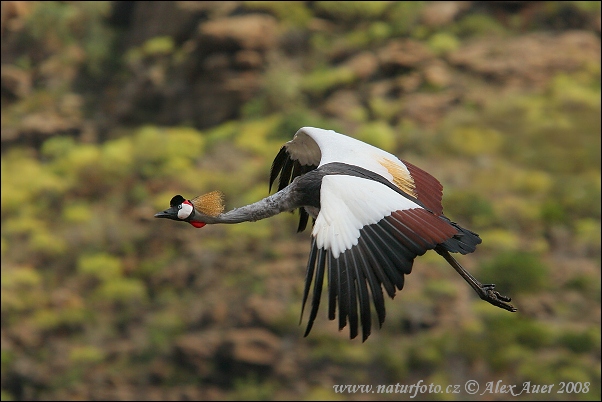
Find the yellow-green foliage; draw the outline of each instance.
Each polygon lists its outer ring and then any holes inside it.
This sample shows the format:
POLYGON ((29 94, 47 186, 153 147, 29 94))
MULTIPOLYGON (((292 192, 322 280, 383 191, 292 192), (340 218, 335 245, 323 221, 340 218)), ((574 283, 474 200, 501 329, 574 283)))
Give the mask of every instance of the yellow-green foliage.
POLYGON ((69 360, 74 363, 79 364, 83 364, 96 363, 100 362, 105 359, 105 354, 103 350, 97 347, 89 345, 85 346, 76 346, 71 349, 69 353, 69 360))
POLYGON ((600 250, 601 238, 601 228, 600 221, 592 218, 587 218, 575 221, 575 229, 577 237, 580 243, 588 247, 595 249, 600 250))
POLYGON ((356 77, 353 71, 347 67, 336 67, 338 68, 326 69, 319 69, 305 76, 302 81, 301 85, 303 89, 314 95, 322 95, 329 90, 349 84, 356 80, 356 77))
POLYGON ((92 217, 92 211, 90 207, 87 203, 79 202, 66 206, 63 210, 62 216, 65 222, 72 223, 84 223, 89 222, 92 217))
POLYGON ((393 100, 382 97, 374 97, 369 100, 369 106, 372 113, 377 119, 381 119, 385 121, 389 121, 399 114, 399 113, 402 108, 402 104, 398 99, 393 100))
POLYGON ((293 67, 292 63, 282 60, 278 60, 269 64, 263 78, 263 92, 262 96, 258 96, 247 103, 243 108, 243 115, 249 118, 256 118, 264 114, 278 112, 285 113, 290 112, 291 109, 300 107, 303 103, 303 99, 301 91, 301 74, 293 67))
POLYGON ((492 229, 494 230, 480 231, 479 234, 483 241, 482 248, 487 248, 497 250, 495 252, 515 250, 519 248, 521 240, 517 234, 513 231, 501 229, 492 229))
POLYGON ((272 13, 281 21, 293 27, 304 27, 308 24, 312 17, 312 13, 308 8, 306 2, 300 1, 245 1, 245 7, 254 10, 263 10, 272 13))
POLYGON ((513 174, 508 176, 505 181, 509 184, 509 188, 519 193, 535 196, 545 196, 549 194, 554 184, 552 175, 544 171, 539 170, 521 169, 513 172, 513 174))
POLYGON ((391 36, 393 32, 390 25, 381 21, 377 21, 369 24, 367 27, 355 30, 349 33, 342 38, 343 39, 334 43, 334 48, 339 49, 352 49, 365 48, 371 45, 383 42, 383 41, 391 36))
MULTIPOLYGON (((184 51, 181 50, 177 52, 175 41, 171 36, 158 36, 147 40, 142 45, 129 48, 125 54, 124 59, 128 64, 134 68, 137 68, 143 60, 149 59, 166 57, 173 54, 172 59, 175 65, 181 62, 185 59, 184 51)), ((163 65, 157 65, 153 77, 156 81, 164 79, 163 69, 163 65)))
POLYGON ((178 311, 162 311, 151 316, 148 324, 150 341, 153 346, 162 350, 168 350, 175 336, 181 333, 185 328, 185 324, 183 318, 178 313, 178 311))
POLYGON ((272 115, 268 117, 260 120, 251 121, 243 125, 242 126, 237 136, 236 145, 246 150, 251 151, 264 156, 267 160, 272 156, 273 150, 281 144, 275 143, 272 145, 269 141, 269 136, 281 122, 280 116, 276 115, 272 115))
POLYGON ((272 400, 277 387, 272 381, 268 380, 262 379, 257 375, 250 375, 243 378, 238 378, 234 380, 234 390, 230 393, 230 397, 234 400, 255 400, 259 401, 264 400, 272 400))
POLYGON ((96 291, 95 294, 99 301, 103 301, 128 303, 147 300, 147 292, 143 282, 137 279, 131 278, 115 278, 102 283, 96 291))
POLYGON ((134 145, 132 139, 127 137, 125 137, 105 143, 102 148, 102 155, 99 168, 100 167, 111 180, 117 182, 124 179, 129 175, 130 175, 135 163, 135 159, 133 157, 133 149, 134 145))
POLYGON ((538 256, 532 253, 517 251, 501 252, 490 261, 484 264, 480 270, 482 283, 496 283, 497 288, 508 294, 514 294, 522 292, 537 292, 546 288, 549 283, 549 269, 547 265, 542 262, 538 256))
POLYGON ((37 308, 31 318, 31 322, 36 329, 46 331, 58 330, 62 328, 75 328, 84 324, 88 318, 90 314, 86 309, 79 297, 76 297, 60 308, 37 308))
POLYGON ((503 146, 504 138, 501 133, 493 129, 473 127, 458 127, 451 132, 446 138, 448 147, 454 151, 467 156, 478 156, 496 153, 503 146))
POLYGON ((453 300, 457 296, 458 292, 458 288, 452 283, 447 280, 429 280, 425 285, 424 291, 427 296, 433 299, 442 300, 453 300))
POLYGON ((371 1, 367 2, 363 1, 349 1, 343 2, 319 1, 315 3, 318 11, 324 12, 336 18, 351 22, 358 20, 365 20, 376 19, 383 15, 390 6, 392 2, 388 1, 371 1))
POLYGON ((175 46, 174 39, 169 36, 159 36, 150 39, 145 42, 142 46, 143 51, 148 55, 155 55, 168 54, 173 52, 175 46))
POLYGON ((175 171, 184 175, 192 166, 192 162, 201 156, 204 148, 204 140, 200 132, 190 128, 169 128, 165 129, 149 126, 139 129, 133 139, 133 151, 135 163, 143 177, 163 177, 173 175, 175 171))
POLYGON ((41 293, 41 289, 42 277, 32 266, 17 266, 15 267, 3 265, 1 276, 1 290, 0 297, 2 314, 8 321, 13 317, 11 313, 19 314, 37 307, 45 302, 45 295, 41 293))
POLYGON ((50 255, 62 255, 68 248, 68 247, 64 239, 55 235, 48 230, 38 225, 35 230, 31 233, 30 244, 32 251, 50 255))
POLYGON ((97 254, 81 256, 78 262, 78 272, 95 277, 104 281, 110 280, 121 276, 122 272, 121 260, 120 259, 105 253, 99 253, 97 254))
POLYGON ((42 194, 47 195, 59 196, 66 190, 68 184, 43 166, 40 162, 26 153, 19 150, 11 150, 7 155, 3 156, 2 160, 1 179, 1 201, 2 211, 8 213, 18 213, 20 208, 21 209, 33 201, 38 200, 42 194))
POLYGON ((311 353, 313 358, 317 360, 328 360, 335 361, 342 364, 355 364, 368 363, 373 357, 368 354, 366 349, 356 348, 352 347, 352 344, 347 344, 340 342, 333 336, 326 334, 315 334, 317 335, 312 341, 312 349, 311 353))
POLYGON ((89 2, 84 2, 76 4, 68 4, 56 1, 48 1, 33 8, 33 12, 28 17, 26 21, 28 31, 34 38, 42 43, 47 50, 53 50, 57 52, 55 58, 59 62, 67 69, 71 68, 71 64, 85 60, 89 71, 95 74, 101 73, 101 64, 109 54, 111 42, 113 38, 113 32, 104 25, 104 19, 111 11, 111 3, 107 1, 89 2))
POLYGON ((495 223, 497 219, 492 203, 485 196, 475 192, 471 192, 449 191, 446 195, 443 203, 445 214, 451 217, 458 221, 463 222, 476 228, 489 226, 495 223))
POLYGON ((506 31, 504 27, 495 19, 491 16, 484 14, 470 14, 460 20, 451 27, 451 31, 459 37, 463 38, 468 37, 493 36, 498 36, 503 35, 506 31))
POLYGON ((26 267, 10 268, 2 268, 2 288, 7 290, 24 288, 35 287, 41 283, 41 278, 35 269, 25 266, 26 267))
POLYGON ((388 21, 392 28, 394 33, 398 35, 407 35, 414 34, 421 18, 421 14, 424 7, 427 2, 421 1, 397 1, 392 4, 383 17, 388 21))
POLYGON ((391 152, 395 149, 396 139, 394 130, 386 123, 378 120, 377 122, 373 122, 362 125, 356 133, 355 137, 360 140, 368 143, 385 150, 391 152))
POLYGON ((440 32, 433 35, 429 38, 428 44, 430 48, 435 54, 439 55, 443 55, 453 51, 459 48, 460 42, 454 35, 447 32, 440 32))

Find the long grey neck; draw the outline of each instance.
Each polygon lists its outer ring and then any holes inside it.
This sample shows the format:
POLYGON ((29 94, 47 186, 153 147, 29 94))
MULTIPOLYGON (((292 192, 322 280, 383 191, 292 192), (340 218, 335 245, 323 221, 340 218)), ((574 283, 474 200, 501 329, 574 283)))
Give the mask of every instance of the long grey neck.
POLYGON ((232 224, 251 221, 255 221, 271 217, 285 211, 290 211, 300 206, 300 195, 295 190, 295 186, 289 185, 289 186, 274 194, 259 201, 221 214, 215 217, 206 216, 202 215, 202 221, 209 224, 221 223, 232 224))

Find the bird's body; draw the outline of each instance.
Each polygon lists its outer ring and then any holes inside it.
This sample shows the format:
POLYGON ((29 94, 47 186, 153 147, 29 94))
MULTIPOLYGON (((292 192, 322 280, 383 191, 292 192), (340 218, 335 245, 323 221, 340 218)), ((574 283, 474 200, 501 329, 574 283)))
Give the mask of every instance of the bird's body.
POLYGON ((385 309, 382 288, 392 299, 404 284, 404 276, 411 272, 414 259, 432 248, 441 255, 461 274, 483 299, 499 307, 512 311, 517 310, 507 302, 511 300, 495 291, 493 285, 482 285, 456 262, 449 252, 472 253, 481 240, 477 234, 456 224, 442 214, 442 185, 431 175, 385 151, 334 131, 304 126, 295 134, 294 138, 283 146, 274 161, 270 174, 270 188, 278 177, 278 192, 253 204, 222 213, 220 193, 215 192, 189 201, 180 196, 174 196, 169 209, 154 216, 186 221, 197 227, 217 223, 235 223, 260 220, 285 211, 300 209, 299 231, 305 230, 310 215, 313 219, 312 239, 303 299, 305 305, 313 283, 312 306, 305 336, 310 331, 318 311, 325 276, 328 275, 328 317, 335 320, 337 304, 339 312, 339 330, 349 323, 351 339, 357 336, 360 322, 364 341, 369 336, 371 329, 370 298, 373 301, 380 326, 385 320, 385 309))

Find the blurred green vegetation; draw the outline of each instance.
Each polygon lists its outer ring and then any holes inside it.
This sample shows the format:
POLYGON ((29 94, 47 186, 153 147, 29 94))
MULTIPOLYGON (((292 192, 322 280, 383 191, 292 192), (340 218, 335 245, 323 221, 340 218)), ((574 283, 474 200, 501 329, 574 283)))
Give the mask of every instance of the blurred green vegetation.
MULTIPOLYGON (((439 26, 425 24, 421 15, 429 2, 256 2, 241 4, 243 10, 274 14, 284 31, 304 30, 309 46, 303 63, 267 63, 259 93, 241 107, 239 117, 202 130, 187 121, 170 124, 120 125, 105 136, 78 136, 67 130, 52 133, 36 144, 14 142, 1 150, 1 231, 2 399, 119 399, 123 394, 86 393, 85 387, 125 386, 129 390, 210 388, 214 394, 201 394, 208 399, 337 399, 331 384, 373 384, 431 382, 444 385, 471 379, 548 384, 570 381, 591 383, 587 394, 546 395, 551 399, 600 400, 600 204, 600 64, 586 65, 572 73, 560 73, 538 90, 507 91, 478 106, 471 97, 460 97, 433 128, 400 115, 404 106, 394 97, 373 95, 342 118, 320 110, 319 103, 339 89, 369 93, 367 82, 351 68, 338 62, 342 55, 374 49, 392 38, 412 38, 443 59, 472 40, 490 37, 505 38, 538 28, 568 8, 574 12, 600 13, 599 2, 546 2, 544 19, 533 21, 520 12, 504 23, 492 13, 469 12, 439 26), (309 234, 295 235, 296 215, 286 214, 265 221, 197 230, 185 225, 153 220, 153 213, 165 209, 174 193, 192 197, 216 189, 224 191, 229 209, 267 196, 267 180, 271 159, 301 126, 318 126, 342 131, 394 153, 434 174, 444 185, 445 215, 482 235, 483 243, 475 254, 460 259, 484 283, 495 283, 499 292, 512 296, 520 312, 513 315, 481 302, 445 262, 429 254, 417 260, 403 292, 387 304, 387 322, 364 344, 348 340, 322 312, 309 338, 297 324, 309 234), (216 329, 222 332, 256 326, 277 335, 283 346, 269 368, 253 369, 232 363, 229 350, 212 350, 199 339, 196 359, 182 352, 185 336, 216 329), (262 307, 251 307, 254 297, 262 307)), ((75 124, 92 124, 99 101, 92 95, 112 74, 127 78, 133 69, 160 57, 185 64, 189 55, 178 37, 159 35, 127 50, 116 51, 121 32, 107 23, 112 2, 38 2, 25 19, 18 55, 12 65, 37 77, 27 96, 2 104, 2 131, 18 127, 30 115, 58 116, 75 124)), ((418 87, 431 95, 444 88, 418 87)), ((400 78, 415 71, 400 69, 400 78)), ((454 396, 427 395, 445 400, 454 396)))

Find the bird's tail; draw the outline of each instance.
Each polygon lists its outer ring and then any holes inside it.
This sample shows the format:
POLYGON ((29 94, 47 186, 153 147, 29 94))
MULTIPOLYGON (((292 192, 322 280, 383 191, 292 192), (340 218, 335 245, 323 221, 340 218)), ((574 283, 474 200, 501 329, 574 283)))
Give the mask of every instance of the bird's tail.
POLYGON ((459 232, 451 238, 440 244, 442 248, 450 252, 456 253, 467 254, 474 252, 477 245, 481 243, 482 241, 478 234, 462 227, 456 223, 451 221, 446 216, 440 216, 440 219, 444 220, 449 224, 455 227, 459 232))

